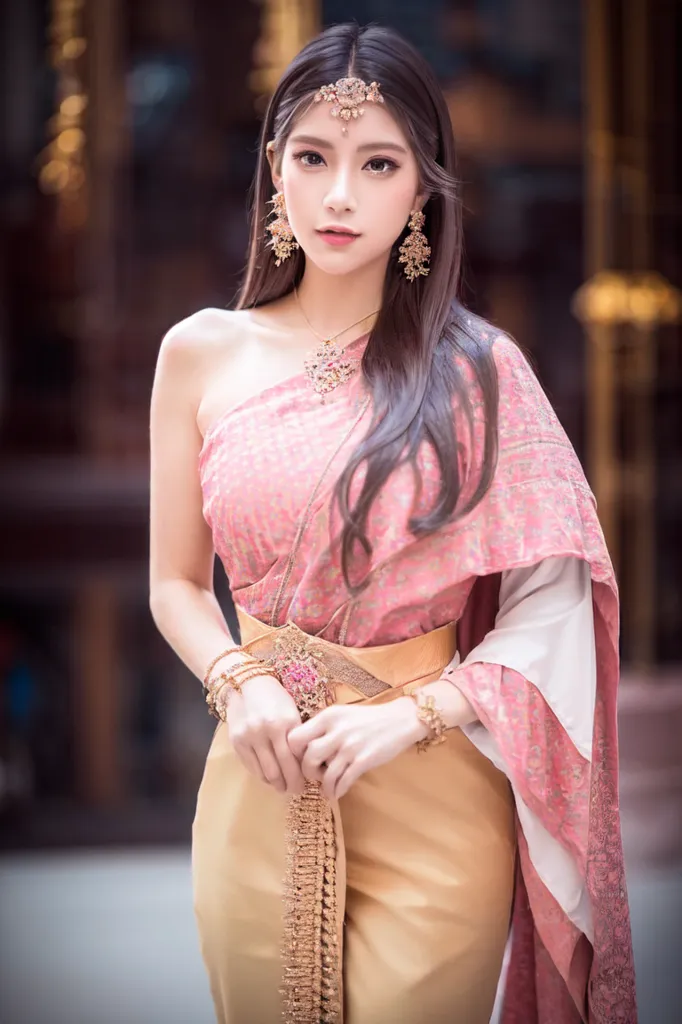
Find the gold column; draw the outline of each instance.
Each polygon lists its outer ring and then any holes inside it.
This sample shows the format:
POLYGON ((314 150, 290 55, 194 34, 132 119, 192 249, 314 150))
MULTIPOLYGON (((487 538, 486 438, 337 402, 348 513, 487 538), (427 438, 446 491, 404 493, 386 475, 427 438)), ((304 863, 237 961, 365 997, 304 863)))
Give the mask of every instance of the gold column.
MULTIPOLYGON (((89 210, 79 249, 79 266, 82 289, 79 299, 80 380, 79 402, 83 452, 89 465, 112 458, 116 441, 115 371, 120 317, 116 252, 121 226, 120 168, 127 139, 124 64, 122 57, 124 25, 122 0, 84 0, 83 26, 88 38, 83 53, 82 70, 89 94, 87 152, 89 179, 89 210)), ((104 577, 95 576, 80 583, 76 592, 73 621, 75 649, 73 723, 77 792, 86 803, 103 806, 121 801, 126 793, 120 758, 121 731, 120 708, 120 598, 116 586, 104 577)))
POLYGON ((262 7, 261 23, 262 29, 254 55, 256 67, 252 73, 250 82, 258 107, 262 107, 274 90, 284 70, 300 49, 321 30, 320 0, 258 0, 262 7))
POLYGON ((49 40, 49 60, 55 71, 56 110, 47 127, 51 138, 38 160, 39 168, 38 180, 42 191, 57 198, 57 224, 62 231, 77 231, 85 225, 88 215, 86 141, 86 111, 88 99, 83 79, 84 62, 87 48, 84 26, 84 0, 52 0, 48 32, 49 40))
POLYGON ((120 638, 118 634, 119 604, 114 585, 102 579, 92 579, 80 586, 75 598, 73 629, 74 657, 72 719, 74 735, 75 784, 79 798, 88 804, 102 806, 113 804, 122 798, 124 790, 119 750, 120 734, 119 660, 120 638))
POLYGON ((127 155, 128 139, 123 51, 124 15, 122 0, 90 0, 87 10, 89 35, 87 68, 90 91, 90 124, 88 148, 91 181, 90 194, 90 212, 82 250, 81 264, 84 286, 81 308, 81 364, 84 370, 81 400, 83 447, 93 458, 106 459, 117 453, 120 417, 115 394, 118 332, 122 317, 118 283, 117 250, 122 218, 126 213, 121 194, 121 166, 127 155))
POLYGON ((588 340, 588 449, 589 469, 604 531, 617 571, 625 580, 623 619, 627 655, 634 666, 645 670, 655 661, 656 576, 655 571, 655 469, 654 402, 658 327, 680 319, 680 293, 652 269, 651 216, 649 161, 649 124, 653 116, 650 83, 650 10, 646 0, 625 0, 622 25, 613 17, 609 0, 589 0, 585 6, 586 121, 587 129, 585 227, 587 280, 574 297, 573 311, 583 322, 588 340), (611 58, 621 50, 622 80, 617 79, 611 58), (622 445, 616 444, 619 415, 622 425, 622 445), (615 138, 616 115, 625 135, 615 138), (619 209, 619 235, 615 237, 615 209, 619 209))
MULTIPOLYGON (((610 90, 612 76, 608 8, 608 0, 586 0, 584 8, 586 26, 585 41, 586 147, 585 174, 585 269, 589 279, 611 265, 613 244, 612 199, 615 158, 612 104, 610 90)), ((582 315, 588 338, 587 361, 588 391, 588 466, 604 532, 615 566, 619 561, 617 515, 618 474, 615 441, 615 330, 613 324, 601 317, 587 316, 582 315)))
MULTIPOLYGON (((628 371, 626 379, 628 410, 625 422, 629 430, 628 486, 625 492, 627 505, 632 509, 632 595, 623 610, 623 625, 631 637, 631 659, 636 668, 652 666, 655 656, 655 608, 656 600, 655 541, 655 468, 653 399, 656 382, 656 322, 645 319, 634 322, 629 330, 630 350, 625 365, 628 371)), ((652 255, 651 246, 647 122, 650 115, 649 23, 648 0, 627 0, 625 12, 625 49, 628 87, 625 94, 627 143, 626 152, 626 187, 630 205, 632 232, 632 266, 635 271, 643 271, 651 265, 652 255)))

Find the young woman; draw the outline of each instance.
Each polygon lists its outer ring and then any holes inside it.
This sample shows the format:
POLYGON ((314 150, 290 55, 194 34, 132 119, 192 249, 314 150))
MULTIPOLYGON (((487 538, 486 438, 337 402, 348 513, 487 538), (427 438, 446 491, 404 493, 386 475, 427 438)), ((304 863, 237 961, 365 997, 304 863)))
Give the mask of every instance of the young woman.
POLYGON ((462 240, 454 142, 446 105, 430 69, 407 43, 389 30, 342 25, 326 31, 295 58, 273 95, 264 122, 255 184, 248 269, 235 311, 203 310, 171 329, 161 345, 151 410, 151 607, 161 633, 204 685, 208 706, 218 719, 201 786, 192 837, 196 915, 218 1021, 238 1024, 285 1022, 367 1024, 488 1023, 511 930, 503 1019, 524 1024, 635 1022, 633 967, 617 800, 617 589, 592 499, 575 453, 519 348, 457 302, 462 240), (231 637, 211 587, 215 550, 226 568, 239 617, 240 645, 231 637))

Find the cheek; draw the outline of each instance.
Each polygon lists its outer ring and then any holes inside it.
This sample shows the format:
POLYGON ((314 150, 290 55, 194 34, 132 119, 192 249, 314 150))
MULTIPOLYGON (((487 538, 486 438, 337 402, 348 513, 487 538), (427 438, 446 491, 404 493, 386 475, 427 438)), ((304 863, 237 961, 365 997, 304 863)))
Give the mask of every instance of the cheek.
POLYGON ((411 184, 398 181, 394 183, 384 183, 383 189, 374 191, 373 195, 368 197, 367 207, 368 215, 377 234, 391 245, 403 231, 406 226, 413 208, 415 199, 415 191, 411 184))
POLYGON ((292 168, 283 178, 283 189, 285 193, 288 218, 294 233, 306 229, 311 221, 316 200, 314 183, 292 168))

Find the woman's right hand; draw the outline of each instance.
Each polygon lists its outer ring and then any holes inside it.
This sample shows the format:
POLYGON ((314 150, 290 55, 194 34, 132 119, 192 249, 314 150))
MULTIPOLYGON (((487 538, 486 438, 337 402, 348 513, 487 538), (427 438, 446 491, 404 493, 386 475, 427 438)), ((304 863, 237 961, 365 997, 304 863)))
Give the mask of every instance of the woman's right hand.
POLYGON ((294 700, 277 679, 269 675, 258 675, 244 681, 241 693, 228 686, 223 686, 216 703, 224 709, 230 741, 247 770, 282 793, 299 794, 303 792, 306 782, 298 760, 289 748, 288 733, 302 721, 294 700))

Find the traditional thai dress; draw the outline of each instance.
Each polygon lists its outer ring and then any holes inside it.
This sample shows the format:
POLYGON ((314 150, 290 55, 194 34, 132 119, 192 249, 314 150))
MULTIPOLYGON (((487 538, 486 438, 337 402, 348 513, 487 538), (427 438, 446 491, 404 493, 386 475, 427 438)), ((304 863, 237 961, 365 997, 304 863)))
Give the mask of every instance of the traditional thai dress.
MULTIPOLYGON (((476 724, 448 731, 446 742, 420 753, 415 747, 362 776, 340 801, 326 802, 313 782, 301 797, 282 795, 248 774, 230 745, 227 725, 218 724, 208 756, 193 829, 195 909, 217 1017, 221 1024, 286 1022, 352 1024, 488 1024, 498 991, 505 1024, 636 1024, 633 962, 618 809, 616 712, 618 593, 590 490, 574 451, 526 360, 514 343, 502 336, 492 345, 499 378, 499 456, 492 487, 472 513, 419 540, 408 531, 408 519, 431 508, 440 482, 435 452, 425 443, 420 453, 421 491, 408 463, 395 469, 369 513, 369 587, 351 600, 339 570, 340 514, 331 501, 334 484, 372 415, 367 385, 359 371, 322 402, 302 372, 268 388, 226 411, 205 437, 199 463, 205 515, 229 580, 246 649, 274 664, 305 715, 331 701, 374 703, 392 699, 436 678, 448 678, 460 688, 479 716, 476 724)), ((483 450, 483 405, 470 369, 461 364, 472 393, 473 431, 458 427, 465 500, 475 484, 483 450)), ((367 336, 346 347, 347 357, 361 359, 367 336)), ((361 468, 350 492, 352 505, 364 476, 361 468)))

